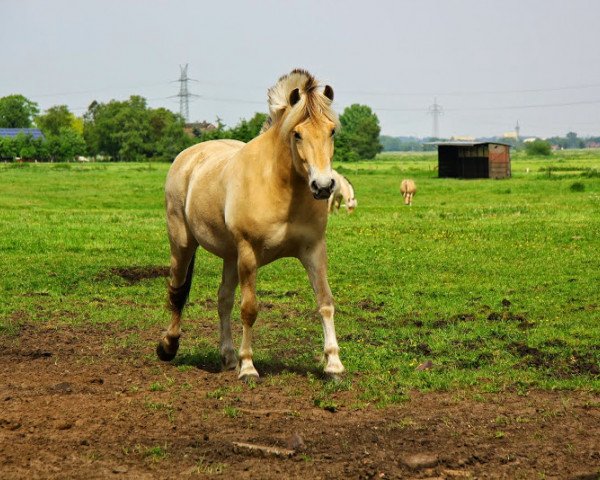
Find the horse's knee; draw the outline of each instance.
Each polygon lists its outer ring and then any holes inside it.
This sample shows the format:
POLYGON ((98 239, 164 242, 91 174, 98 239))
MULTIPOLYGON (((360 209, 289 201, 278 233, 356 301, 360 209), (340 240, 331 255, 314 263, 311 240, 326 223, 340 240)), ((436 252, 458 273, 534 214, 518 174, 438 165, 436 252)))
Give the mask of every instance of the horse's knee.
POLYGON ((319 311, 319 312, 323 318, 332 318, 334 314, 334 309, 335 311, 333 304, 327 304, 320 306, 319 311))
POLYGON ((241 318, 244 325, 252 327, 255 322, 258 312, 258 308, 257 303, 254 299, 254 301, 250 301, 242 302, 241 309, 241 318))

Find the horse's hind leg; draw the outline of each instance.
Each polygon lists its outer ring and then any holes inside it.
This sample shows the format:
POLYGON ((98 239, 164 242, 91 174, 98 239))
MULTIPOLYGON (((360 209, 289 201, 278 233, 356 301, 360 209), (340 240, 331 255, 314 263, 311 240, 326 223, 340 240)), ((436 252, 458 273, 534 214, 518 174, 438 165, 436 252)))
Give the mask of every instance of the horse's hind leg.
POLYGON ((231 329, 231 312, 233 307, 235 292, 238 282, 237 258, 225 259, 223 265, 222 279, 218 294, 218 310, 220 321, 220 352, 222 367, 225 371, 237 368, 237 359, 233 345, 231 329))
POLYGON ((165 336, 161 339, 157 347, 157 354, 159 358, 164 361, 171 361, 175 356, 179 346, 179 339, 181 332, 180 324, 183 309, 187 300, 191 286, 197 245, 194 242, 193 246, 188 246, 184 248, 177 248, 172 243, 171 250, 171 258, 170 279, 168 287, 168 307, 171 312, 171 321, 165 336))

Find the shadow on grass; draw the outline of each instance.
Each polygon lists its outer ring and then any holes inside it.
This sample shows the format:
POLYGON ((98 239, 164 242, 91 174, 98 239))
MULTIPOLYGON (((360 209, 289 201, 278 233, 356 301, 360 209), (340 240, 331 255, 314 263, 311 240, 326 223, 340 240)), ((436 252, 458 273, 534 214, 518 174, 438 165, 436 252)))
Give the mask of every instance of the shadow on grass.
MULTIPOLYGON (((271 375, 272 376, 284 373, 292 373, 306 377, 310 375, 320 378, 324 378, 323 369, 317 366, 308 364, 307 362, 300 358, 295 361, 284 361, 270 357, 254 358, 254 363, 261 376, 271 375)), ((219 350, 213 347, 207 346, 195 347, 192 351, 183 352, 179 353, 173 361, 173 365, 178 366, 191 366, 210 373, 219 373, 222 371, 219 350)))

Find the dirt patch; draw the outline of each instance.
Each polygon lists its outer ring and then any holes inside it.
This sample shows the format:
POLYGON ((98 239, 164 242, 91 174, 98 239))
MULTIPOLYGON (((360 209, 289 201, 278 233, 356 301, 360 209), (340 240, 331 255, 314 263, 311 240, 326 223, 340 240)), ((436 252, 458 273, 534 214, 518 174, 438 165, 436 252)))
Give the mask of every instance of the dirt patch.
MULTIPOLYGON (((168 277, 170 273, 170 270, 168 266, 135 266, 131 267, 115 267, 108 270, 109 274, 111 275, 120 277, 131 285, 136 284, 144 280, 164 277, 168 277)), ((106 274, 100 274, 98 279, 105 279, 110 276, 106 274)))
MULTIPOLYGON (((326 479, 417 478, 597 478, 600 468, 600 396, 582 392, 531 392, 520 396, 515 393, 472 395, 468 392, 434 393, 411 392, 409 401, 389 408, 355 407, 361 391, 340 391, 335 406, 315 400, 314 376, 258 364, 265 380, 256 386, 239 383, 234 372, 221 373, 212 368, 218 361, 217 347, 188 362, 160 363, 154 358, 154 343, 161 333, 158 328, 151 331, 121 330, 110 324, 99 327, 72 328, 25 324, 17 337, 1 337, 0 360, 0 470, 4 478, 61 478, 84 479, 109 478, 173 479, 214 477, 243 479, 316 478, 326 479)), ((514 343, 511 352, 522 358, 545 358, 540 349, 514 343)), ((430 346, 418 343, 414 349, 426 354, 430 346)))
POLYGON ((538 349, 539 348, 528 346, 521 342, 514 342, 508 345, 508 349, 513 355, 521 357, 518 367, 525 368, 531 367, 545 370, 547 375, 559 378, 564 378, 581 375, 600 376, 600 363, 598 360, 598 351, 594 349, 590 351, 582 352, 576 350, 572 350, 569 355, 560 354, 538 349))
POLYGON ((373 312, 377 312, 381 311, 384 307, 384 301, 376 302, 371 299, 367 298, 361 300, 357 303, 357 307, 365 311, 373 312))

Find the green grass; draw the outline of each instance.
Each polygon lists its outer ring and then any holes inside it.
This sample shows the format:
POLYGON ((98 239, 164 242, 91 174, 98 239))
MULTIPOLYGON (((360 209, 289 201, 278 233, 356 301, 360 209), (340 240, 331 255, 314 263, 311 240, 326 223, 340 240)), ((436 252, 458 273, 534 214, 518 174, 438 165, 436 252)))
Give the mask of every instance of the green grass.
MULTIPOLYGON (((342 360, 350 374, 342 389, 350 390, 363 402, 390 403, 402 401, 410 389, 441 390, 473 388, 480 392, 531 388, 600 390, 600 328, 600 153, 587 151, 564 151, 545 159, 513 154, 513 178, 504 180, 437 179, 435 154, 382 154, 375 160, 337 166, 353 181, 359 203, 356 213, 332 215, 328 228, 329 276, 336 303, 336 325, 342 360), (409 176, 417 181, 418 191, 412 207, 404 207, 399 191, 400 180, 409 176), (430 370, 414 370, 425 359, 434 362, 430 370)), ((18 168, 0 164, 0 296, 0 335, 16 336, 23 321, 81 325, 108 323, 133 331, 124 343, 144 344, 139 333, 154 325, 167 326, 164 277, 132 283, 118 275, 119 268, 167 266, 169 257, 163 207, 163 186, 168 164, 29 165, 18 168)), ((275 377, 285 372, 314 375, 322 369, 315 360, 322 350, 322 330, 306 275, 297 260, 283 259, 260 270, 258 281, 259 299, 265 304, 256 323, 254 350, 257 369, 275 377)), ((220 275, 220 260, 202 251, 198 256, 190 306, 186 312, 181 349, 176 361, 180 370, 192 366, 218 367, 218 328, 215 301, 220 275), (200 322, 210 322, 214 335, 196 335, 200 322)), ((335 391, 322 381, 315 381, 315 403, 333 408, 335 391)), ((235 335, 238 342, 241 328, 237 321, 235 335)))

